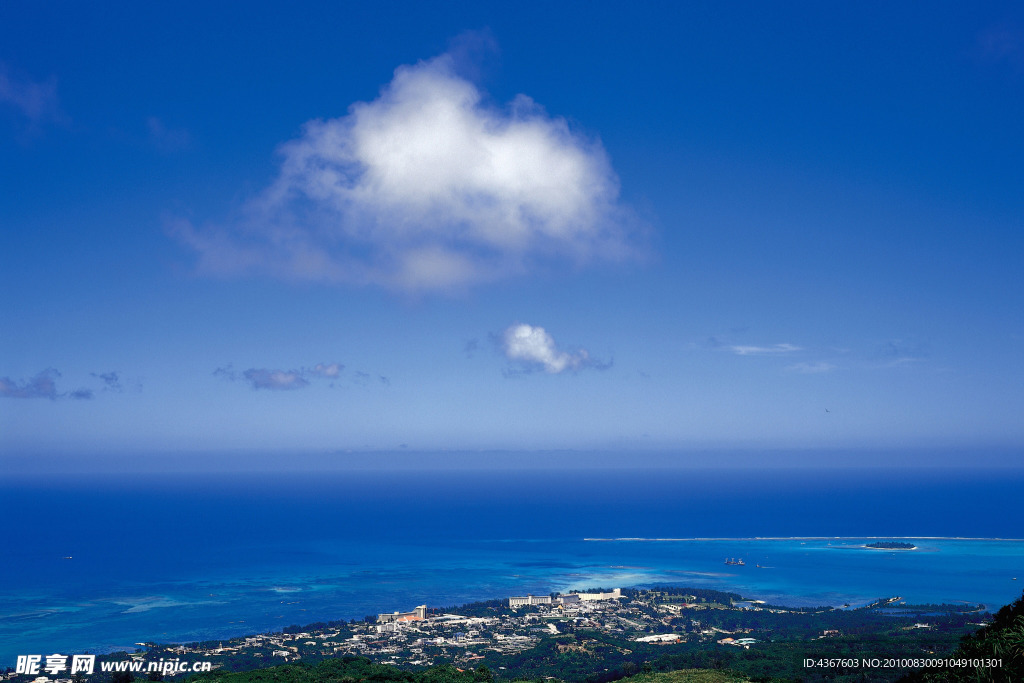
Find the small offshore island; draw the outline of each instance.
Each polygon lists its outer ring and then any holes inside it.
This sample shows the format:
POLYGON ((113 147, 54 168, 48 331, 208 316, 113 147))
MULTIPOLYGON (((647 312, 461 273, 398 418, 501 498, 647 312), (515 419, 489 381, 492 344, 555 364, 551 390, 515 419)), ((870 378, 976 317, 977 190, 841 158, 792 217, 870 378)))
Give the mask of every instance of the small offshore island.
MULTIPOLYGON (((368 615, 361 621, 337 621, 288 626, 274 632, 202 642, 171 644, 139 643, 145 650, 96 656, 96 673, 87 683, 188 680, 198 683, 333 683, 365 681, 384 683, 496 683, 514 681, 609 683, 630 677, 636 683, 718 683, 742 681, 896 681, 906 676, 919 676, 924 659, 983 656, 985 648, 964 651, 964 647, 1024 614, 1024 598, 992 615, 981 605, 908 605, 898 597, 883 598, 853 609, 823 606, 797 608, 769 604, 730 592, 670 586, 517 596, 450 607, 418 606, 408 611, 368 615), (174 675, 197 661, 213 665, 209 673, 174 675), (145 669, 155 663, 181 665, 171 673, 145 669)), ((9 668, 0 678, 11 683, 86 683, 81 677, 18 674, 9 668)))
POLYGON ((864 545, 863 547, 873 549, 900 550, 911 550, 918 549, 916 545, 908 542, 888 541, 875 541, 864 545))

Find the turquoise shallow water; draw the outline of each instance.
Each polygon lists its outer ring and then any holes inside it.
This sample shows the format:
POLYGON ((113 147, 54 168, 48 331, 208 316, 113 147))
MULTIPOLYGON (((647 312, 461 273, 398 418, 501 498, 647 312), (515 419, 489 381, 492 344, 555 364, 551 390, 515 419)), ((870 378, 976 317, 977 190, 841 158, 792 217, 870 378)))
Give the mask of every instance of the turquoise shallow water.
POLYGON ((491 474, 419 475, 258 478, 213 482, 201 488, 119 481, 81 483, 21 482, 2 491, 10 560, 0 566, 0 665, 19 654, 103 650, 145 641, 184 641, 232 636, 324 620, 355 618, 419 605, 446 606, 477 600, 576 588, 675 584, 735 591, 746 597, 793 605, 859 604, 896 595, 914 603, 971 602, 997 607, 1018 597, 1024 587, 1024 541, 911 537, 917 535, 1011 536, 1017 521, 1007 520, 998 498, 1019 490, 1015 479, 932 479, 895 491, 849 480, 778 481, 770 492, 758 481, 710 473, 701 480, 702 495, 687 494, 696 477, 592 476, 571 482, 491 474), (897 536, 920 546, 915 552, 860 549, 867 536, 897 536), (856 503, 875 513, 806 515, 827 501, 831 510, 856 503), (725 565, 725 558, 744 558, 745 566, 725 565), (754 535, 816 538, 749 538, 754 535))

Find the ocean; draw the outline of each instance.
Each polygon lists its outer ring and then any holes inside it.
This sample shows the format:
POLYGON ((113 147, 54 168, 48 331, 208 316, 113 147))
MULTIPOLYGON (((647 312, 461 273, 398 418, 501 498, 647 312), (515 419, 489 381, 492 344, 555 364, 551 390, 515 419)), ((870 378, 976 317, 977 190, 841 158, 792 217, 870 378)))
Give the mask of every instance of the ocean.
POLYGON ((16 655, 108 651, 150 641, 179 642, 225 638, 321 621, 350 619, 422 605, 440 607, 528 593, 668 584, 735 591, 749 598, 790 605, 855 605, 897 595, 912 603, 982 603, 994 609, 1019 597, 1024 586, 1024 543, 1018 501, 1024 474, 1010 470, 905 472, 889 470, 547 470, 538 470, 90 475, 68 476, 10 476, 0 479, 3 559, 0 563, 0 667, 13 666, 16 655), (915 551, 868 550, 858 546, 877 536, 913 541, 915 551), (726 558, 743 558, 743 565, 725 565, 726 558))

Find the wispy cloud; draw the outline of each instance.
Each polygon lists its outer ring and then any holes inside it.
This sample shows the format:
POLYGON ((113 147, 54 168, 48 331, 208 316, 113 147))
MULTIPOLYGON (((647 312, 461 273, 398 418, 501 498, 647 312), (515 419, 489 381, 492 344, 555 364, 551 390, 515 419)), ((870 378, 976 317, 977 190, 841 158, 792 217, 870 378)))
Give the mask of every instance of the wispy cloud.
POLYGON ((162 120, 157 117, 151 116, 146 119, 146 125, 151 143, 161 152, 170 153, 188 148, 191 143, 191 137, 187 130, 168 128, 162 120))
MULTIPOLYGON (((317 377, 321 376, 319 372, 312 369, 285 370, 262 368, 250 368, 236 373, 232 365, 228 365, 216 368, 212 374, 229 381, 243 381, 247 383, 255 390, 267 390, 276 391, 300 389, 309 385, 308 377, 317 377)), ((314 367, 321 367, 325 364, 318 364, 314 367)))
POLYGON ((62 374, 55 369, 49 368, 38 373, 30 379, 22 381, 13 380, 7 377, 0 378, 0 396, 11 398, 36 398, 55 399, 59 396, 56 385, 56 381, 62 374))
POLYGON ((102 373, 90 373, 92 377, 100 379, 103 383, 103 389, 106 391, 122 392, 123 390, 121 379, 118 372, 114 371, 102 373))
POLYGON ((25 380, 13 380, 8 377, 0 378, 0 397, 20 399, 30 399, 39 398, 53 400, 67 398, 79 400, 91 400, 94 396, 94 390, 84 387, 68 392, 59 392, 57 386, 57 380, 63 376, 59 371, 53 368, 48 368, 25 380))
POLYGON ((571 352, 559 349, 551 335, 542 327, 525 324, 513 324, 500 335, 501 349, 507 359, 526 372, 541 369, 550 374, 559 374, 566 371, 574 372, 587 367, 607 369, 611 364, 592 358, 587 350, 581 348, 571 352))
MULTIPOLYGON (((301 389, 309 386, 315 381, 327 381, 330 387, 335 387, 335 381, 341 379, 345 372, 345 366, 339 363, 318 363, 312 366, 289 370, 266 368, 251 368, 241 371, 236 371, 231 363, 215 369, 212 374, 225 380, 234 382, 239 381, 246 383, 254 390, 284 391, 301 389)), ((373 377, 370 373, 362 371, 349 372, 349 381, 359 386, 367 386, 373 377)), ((381 385, 390 386, 390 378, 380 375, 377 379, 381 385)))
POLYGON ((822 361, 815 362, 806 362, 796 363, 786 366, 786 369, 793 372, 804 374, 819 374, 831 372, 837 368, 834 364, 822 361))
POLYGON ((60 109, 58 101, 56 80, 51 78, 45 82, 37 82, 15 72, 5 63, 0 62, 0 104, 5 104, 14 108, 34 127, 49 122, 62 122, 65 118, 60 109))
POLYGON ((874 367, 885 368, 893 368, 906 366, 924 362, 927 359, 923 358, 905 356, 903 357, 895 357, 890 360, 877 363, 874 367))
POLYGON ((744 356, 749 355, 771 355, 786 354, 801 351, 802 347, 787 343, 781 343, 768 346, 742 345, 731 345, 726 347, 735 354, 744 356))
POLYGON ((301 137, 281 146, 282 165, 278 178, 227 224, 196 227, 182 220, 169 227, 175 236, 198 253, 200 271, 223 275, 259 272, 287 279, 371 285, 406 291, 447 290, 514 276, 554 263, 584 264, 635 257, 641 226, 618 200, 618 181, 601 144, 572 130, 564 119, 550 115, 524 94, 502 108, 491 106, 475 84, 460 74, 459 58, 451 53, 400 68, 375 101, 354 103, 344 117, 306 122, 301 137))
POLYGON ((878 348, 874 355, 877 360, 876 367, 885 368, 894 368, 923 362, 927 360, 930 354, 930 350, 927 344, 907 341, 898 339, 889 341, 878 348))
POLYGON ((232 364, 226 364, 228 365, 217 367, 212 373, 212 375, 228 381, 235 381, 238 379, 238 375, 233 368, 232 364))
POLYGON ((300 371, 290 371, 263 369, 252 368, 245 370, 242 374, 243 378, 255 389, 280 390, 289 390, 298 389, 308 386, 308 382, 300 371))
POLYGON ((339 377, 344 368, 345 367, 338 363, 316 363, 308 372, 308 373, 317 377, 332 379, 339 377))

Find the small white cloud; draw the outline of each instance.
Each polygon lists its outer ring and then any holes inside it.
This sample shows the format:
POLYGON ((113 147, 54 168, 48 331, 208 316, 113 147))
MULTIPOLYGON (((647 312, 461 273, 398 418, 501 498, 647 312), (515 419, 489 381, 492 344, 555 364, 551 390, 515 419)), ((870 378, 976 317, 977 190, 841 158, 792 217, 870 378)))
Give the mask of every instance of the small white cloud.
MULTIPOLYGON (((311 367, 304 367, 294 370, 286 370, 262 368, 252 368, 245 370, 240 373, 236 372, 231 364, 216 368, 212 374, 232 382, 243 380, 256 390, 264 389, 269 390, 292 390, 305 388, 310 385, 311 380, 333 380, 338 379, 344 370, 345 366, 339 363, 318 363, 311 367)), ((332 381, 329 386, 335 386, 332 381)))
POLYGON ((333 379, 339 377, 344 366, 337 363, 318 363, 308 372, 311 374, 320 377, 333 379))
POLYGON ((281 390, 291 390, 303 388, 309 384, 299 371, 288 371, 252 368, 243 372, 243 377, 254 389, 281 390))
POLYGON ((504 108, 492 107, 475 84, 459 75, 455 57, 449 54, 398 69, 376 100, 354 103, 344 117, 306 122, 301 137, 280 147, 283 163, 276 181, 250 202, 232 223, 199 229, 182 220, 172 227, 172 234, 198 253, 200 270, 215 274, 260 272, 287 279, 375 285, 409 291, 440 290, 462 287, 525 273, 542 264, 624 260, 634 256, 639 224, 618 201, 618 180, 600 143, 571 130, 565 119, 550 116, 527 96, 519 95, 504 108))
POLYGON ((726 347, 738 355, 766 355, 783 354, 801 351, 803 348, 786 343, 769 346, 734 345, 726 347))
POLYGON ((527 369, 543 368, 547 373, 556 374, 568 370, 573 372, 589 365, 606 366, 600 363, 595 363, 584 348, 571 353, 558 349, 553 338, 542 327, 525 324, 514 324, 505 330, 501 337, 501 347, 507 358, 527 369))

